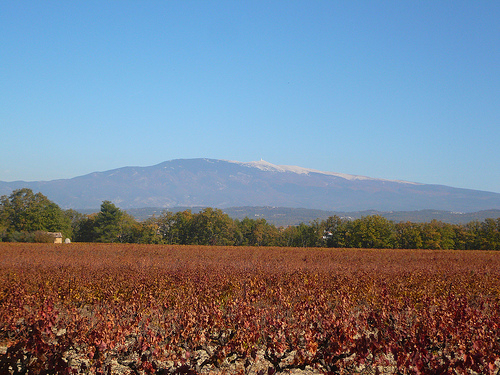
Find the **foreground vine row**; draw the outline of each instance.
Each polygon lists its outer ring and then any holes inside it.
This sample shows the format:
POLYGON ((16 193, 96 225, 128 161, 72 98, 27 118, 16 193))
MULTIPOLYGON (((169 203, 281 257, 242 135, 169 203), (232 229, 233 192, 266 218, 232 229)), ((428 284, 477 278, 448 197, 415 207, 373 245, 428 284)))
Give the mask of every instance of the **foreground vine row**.
POLYGON ((494 252, 323 249, 77 244, 60 246, 49 244, 0 244, 0 374, 119 374, 186 374, 211 373, 269 374, 302 371, 311 373, 464 374, 497 374, 500 355, 500 257, 494 252))

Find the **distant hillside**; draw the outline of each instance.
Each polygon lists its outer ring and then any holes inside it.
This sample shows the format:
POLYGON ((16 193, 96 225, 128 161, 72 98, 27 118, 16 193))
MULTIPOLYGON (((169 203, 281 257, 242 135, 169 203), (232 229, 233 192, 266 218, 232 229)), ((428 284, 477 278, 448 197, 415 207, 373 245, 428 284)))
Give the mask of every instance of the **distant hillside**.
POLYGON ((293 166, 279 166, 263 161, 247 163, 212 159, 180 159, 164 162, 150 167, 126 167, 103 172, 97 172, 69 179, 32 182, 0 182, 0 195, 9 194, 15 189, 26 187, 43 194, 63 208, 88 209, 97 209, 104 200, 109 200, 123 209, 150 207, 171 208, 180 206, 189 207, 213 207, 227 209, 231 207, 288 207, 340 212, 375 210, 384 212, 399 211, 434 210, 460 212, 475 212, 483 210, 500 209, 500 193, 455 188, 441 185, 432 185, 401 181, 394 181, 330 172, 325 172, 293 166))

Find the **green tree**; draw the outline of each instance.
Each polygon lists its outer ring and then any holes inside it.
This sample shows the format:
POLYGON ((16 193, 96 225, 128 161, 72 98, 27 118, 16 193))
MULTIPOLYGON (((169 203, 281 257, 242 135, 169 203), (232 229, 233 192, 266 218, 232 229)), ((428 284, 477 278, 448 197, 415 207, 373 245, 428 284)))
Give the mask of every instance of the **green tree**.
POLYGON ((395 223, 396 241, 396 247, 403 249, 421 249, 423 244, 421 234, 421 225, 410 222, 401 222, 396 224, 395 223))
POLYGON ((32 190, 27 188, 14 190, 10 196, 2 196, 0 199, 0 228, 4 233, 7 238, 17 232, 28 233, 33 233, 38 231, 61 232, 66 236, 71 234, 71 223, 69 218, 65 216, 63 211, 58 205, 51 201, 41 193, 34 194, 32 190))
POLYGON ((423 243, 422 248, 427 249, 453 249, 455 245, 454 239, 455 233, 451 224, 447 224, 440 221, 434 219, 429 223, 424 223, 421 228, 422 228, 422 241, 423 243))
POLYGON ((4 209, 3 200, 4 197, 1 197, 0 204, 0 242, 8 239, 8 234, 10 227, 9 216, 7 210, 4 209))
POLYGON ((484 222, 481 223, 479 234, 480 238, 479 245, 481 249, 490 250, 500 250, 500 218, 496 220, 491 218, 487 218, 484 222))
POLYGON ((283 239, 282 243, 286 246, 295 247, 313 247, 317 246, 320 242, 320 235, 317 230, 314 224, 308 225, 304 223, 300 223, 299 225, 295 226, 290 226, 284 229, 281 233, 283 239))
POLYGON ((234 242, 235 225, 233 220, 220 209, 207 208, 194 215, 192 226, 192 228, 194 239, 194 243, 201 245, 233 245, 235 241, 234 242))
POLYGON ((74 236, 73 241, 78 242, 94 242, 96 238, 96 235, 94 230, 96 217, 97 215, 96 213, 88 215, 85 215, 79 219, 77 223, 75 223, 74 229, 74 236))
POLYGON ((349 226, 350 220, 346 218, 342 218, 336 215, 335 215, 328 218, 323 225, 324 229, 323 237, 326 242, 326 246, 329 247, 341 248, 348 247, 347 240, 347 234, 349 226))
POLYGON ((351 246, 358 248, 393 248, 395 241, 395 232, 393 223, 380 215, 371 215, 356 220, 352 223, 351 242, 352 240, 351 246))
POLYGON ((93 225, 94 242, 121 242, 121 237, 123 233, 121 223, 122 219, 124 216, 124 212, 122 211, 111 202, 106 200, 101 205, 100 212, 96 216, 93 225))
POLYGON ((139 243, 158 244, 166 243, 161 233, 160 224, 157 217, 153 217, 148 219, 141 223, 141 232, 140 237, 138 241, 139 243))
POLYGON ((174 223, 170 230, 172 231, 169 236, 172 238, 173 244, 195 244, 194 239, 193 226, 194 216, 191 210, 185 210, 174 214, 174 223))
POLYGON ((157 233, 161 238, 161 242, 169 244, 179 244, 179 235, 177 225, 177 218, 175 214, 171 212, 163 212, 159 217, 152 220, 157 226, 157 233))
POLYGON ((285 227, 282 227, 280 231, 280 245, 284 247, 287 247, 294 246, 296 234, 296 227, 294 226, 289 226, 285 227))
POLYGON ((277 245, 278 234, 278 230, 275 226, 270 224, 264 218, 252 219, 246 217, 241 221, 236 221, 235 224, 237 228, 235 235, 238 245, 261 246, 266 246, 277 245))
POLYGON ((144 225, 136 221, 131 215, 126 212, 122 212, 122 215, 119 221, 119 225, 118 242, 127 243, 150 243, 148 242, 143 242, 147 239, 143 239, 144 229, 144 225))
POLYGON ((79 212, 73 209, 70 209, 63 211, 63 215, 66 217, 70 224, 71 228, 71 232, 66 236, 69 237, 73 240, 76 235, 76 233, 78 233, 83 222, 87 217, 86 215, 79 212))
POLYGON ((454 249, 459 250, 468 250, 477 249, 478 247, 476 246, 477 232, 475 229, 475 222, 471 222, 464 225, 455 225, 453 226, 455 242, 454 249))
POLYGON ((175 212, 164 211, 159 217, 150 218, 144 224, 145 235, 149 238, 152 243, 179 244, 190 244, 194 243, 194 239, 193 228, 192 230, 194 216, 190 210, 175 212))

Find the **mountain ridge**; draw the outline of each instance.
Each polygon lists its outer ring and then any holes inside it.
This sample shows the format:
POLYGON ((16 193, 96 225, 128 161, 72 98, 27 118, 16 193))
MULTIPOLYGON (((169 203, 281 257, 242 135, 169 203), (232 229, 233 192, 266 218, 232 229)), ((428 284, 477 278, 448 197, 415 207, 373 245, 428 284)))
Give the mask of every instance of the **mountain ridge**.
POLYGON ((25 187, 41 192, 63 208, 85 209, 99 207, 103 200, 108 200, 125 209, 147 207, 159 207, 166 208, 179 206, 192 207, 200 206, 222 208, 245 206, 267 206, 303 208, 345 212, 370 210, 385 211, 409 211, 429 209, 450 211, 471 212, 492 209, 500 209, 500 193, 404 181, 382 179, 331 172, 326 172, 295 166, 280 166, 265 161, 245 162, 202 158, 192 159, 176 159, 145 167, 130 166, 92 173, 67 179, 27 182, 23 181, 0 182, 0 195, 8 194, 13 190, 25 187))

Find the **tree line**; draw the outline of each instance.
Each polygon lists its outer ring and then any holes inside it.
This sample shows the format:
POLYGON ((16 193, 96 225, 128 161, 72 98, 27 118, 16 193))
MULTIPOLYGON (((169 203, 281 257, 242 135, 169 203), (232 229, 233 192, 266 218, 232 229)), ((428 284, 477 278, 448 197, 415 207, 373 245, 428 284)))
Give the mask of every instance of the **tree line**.
POLYGON ((426 223, 394 222, 378 215, 367 216, 355 220, 334 215, 325 220, 314 220, 308 224, 302 223, 296 226, 277 227, 262 219, 233 219, 219 209, 206 208, 197 213, 188 210, 177 212, 164 212, 160 215, 139 222, 109 201, 102 202, 99 212, 87 215, 71 210, 63 210, 40 193, 35 194, 29 189, 20 189, 0 198, 0 240, 15 242, 46 242, 51 241, 46 232, 59 232, 77 242, 102 242, 201 245, 251 246, 318 247, 363 248, 444 249, 470 250, 479 249, 500 250, 500 218, 475 221, 464 224, 450 224, 435 220, 426 223))

